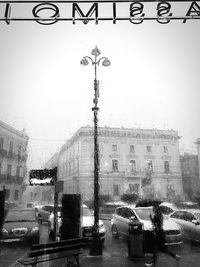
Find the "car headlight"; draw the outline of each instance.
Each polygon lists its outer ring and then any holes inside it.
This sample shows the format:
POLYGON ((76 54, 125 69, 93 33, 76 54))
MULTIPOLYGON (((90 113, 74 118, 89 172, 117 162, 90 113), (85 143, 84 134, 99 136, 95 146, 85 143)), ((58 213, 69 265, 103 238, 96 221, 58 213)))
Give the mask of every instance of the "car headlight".
POLYGON ((8 234, 8 232, 4 227, 2 230, 2 234, 8 234))
POLYGON ((37 232, 39 229, 38 227, 33 227, 31 231, 31 233, 37 232))
POLYGON ((100 223, 99 226, 99 232, 101 233, 106 231, 103 223, 100 223))

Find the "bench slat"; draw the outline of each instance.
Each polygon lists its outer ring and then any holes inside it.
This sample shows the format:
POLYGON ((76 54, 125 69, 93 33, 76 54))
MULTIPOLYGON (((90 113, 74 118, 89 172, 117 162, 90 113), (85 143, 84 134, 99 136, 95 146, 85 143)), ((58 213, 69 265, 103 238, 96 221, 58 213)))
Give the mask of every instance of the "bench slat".
POLYGON ((18 262, 24 265, 32 265, 43 262, 48 261, 49 261, 62 258, 71 257, 79 257, 77 256, 81 253, 76 250, 72 251, 67 251, 64 253, 55 254, 51 254, 49 258, 49 255, 45 255, 37 257, 25 257, 18 260, 18 262))
POLYGON ((77 245, 66 246, 55 248, 49 248, 41 250, 37 250, 33 251, 28 254, 29 257, 36 257, 41 256, 47 254, 60 253, 58 252, 66 251, 75 250, 73 249, 79 250, 81 249, 83 244, 75 244, 77 245))
POLYGON ((33 245, 32 244, 31 251, 27 253, 28 254, 17 261, 25 266, 29 265, 36 266, 37 263, 54 260, 55 259, 70 257, 75 257, 78 264, 78 261, 79 263, 78 256, 81 252, 81 248, 82 248, 88 245, 88 238, 75 238, 77 239, 62 240, 64 241, 57 242, 53 242, 45 244, 41 244, 33 245))
POLYGON ((87 238, 82 238, 72 239, 64 240, 57 242, 52 242, 45 244, 38 244, 32 245, 31 250, 42 249, 53 247, 65 246, 69 245, 74 244, 85 242, 88 242, 88 238, 86 237, 87 238))

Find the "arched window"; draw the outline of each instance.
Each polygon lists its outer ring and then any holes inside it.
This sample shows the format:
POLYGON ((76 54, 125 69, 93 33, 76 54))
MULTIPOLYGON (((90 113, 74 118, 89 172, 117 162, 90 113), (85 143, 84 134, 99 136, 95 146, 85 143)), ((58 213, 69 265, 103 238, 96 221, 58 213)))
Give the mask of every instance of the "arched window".
POLYGON ((135 172, 136 170, 136 161, 134 160, 130 160, 129 164, 130 166, 130 170, 131 172, 135 172))
POLYGON ((170 171, 169 161, 164 161, 164 171, 165 173, 169 173, 170 171))
POLYGON ((153 172, 153 164, 152 160, 148 160, 150 161, 147 161, 147 170, 153 172))
POLYGON ((118 160, 114 159, 112 161, 112 169, 114 172, 118 171, 118 160))

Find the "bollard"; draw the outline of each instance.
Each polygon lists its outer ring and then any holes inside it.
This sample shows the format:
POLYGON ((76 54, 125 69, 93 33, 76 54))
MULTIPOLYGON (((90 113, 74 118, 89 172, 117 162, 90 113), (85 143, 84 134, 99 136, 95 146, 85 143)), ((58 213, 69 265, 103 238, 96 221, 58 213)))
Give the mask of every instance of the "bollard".
POLYGON ((49 235, 50 233, 49 222, 44 221, 41 220, 40 224, 39 222, 39 243, 41 244, 45 244, 49 242, 49 235))

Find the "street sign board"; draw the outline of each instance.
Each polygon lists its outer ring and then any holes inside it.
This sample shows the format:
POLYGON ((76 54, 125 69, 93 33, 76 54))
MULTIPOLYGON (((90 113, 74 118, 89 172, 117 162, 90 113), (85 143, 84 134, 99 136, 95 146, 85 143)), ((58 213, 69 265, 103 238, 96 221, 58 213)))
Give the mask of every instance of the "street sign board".
POLYGON ((136 1, 122 0, 64 0, 54 1, 22 0, 24 1, 16 0, 8 0, 6 1, 0 0, 0 21, 5 21, 7 25, 14 21, 35 21, 42 25, 51 25, 60 21, 70 21, 74 24, 81 22, 88 25, 88 22, 93 21, 97 24, 101 21, 111 21, 114 25, 118 21, 127 21, 133 24, 140 24, 147 20, 153 20, 162 24, 166 24, 173 20, 179 20, 185 23, 189 20, 200 20, 200 6, 199 1, 185 0, 169 0, 165 1, 161 0, 140 0, 136 1), (28 10, 27 15, 24 15, 25 5, 28 10))
POLYGON ((57 167, 53 169, 41 169, 31 170, 29 173, 29 185, 55 185, 55 180, 57 173, 57 167))

